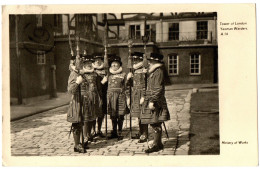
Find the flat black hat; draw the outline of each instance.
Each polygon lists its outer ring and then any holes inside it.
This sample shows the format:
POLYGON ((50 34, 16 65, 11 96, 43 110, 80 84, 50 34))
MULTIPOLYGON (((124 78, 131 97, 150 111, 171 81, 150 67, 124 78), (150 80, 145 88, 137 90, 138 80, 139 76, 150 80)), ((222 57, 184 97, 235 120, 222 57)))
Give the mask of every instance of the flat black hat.
POLYGON ((94 53, 93 55, 94 59, 99 59, 97 58, 104 59, 104 54, 100 52, 101 53, 94 53))
POLYGON ((109 66, 111 66, 112 62, 116 62, 115 61, 120 63, 121 66, 122 64, 122 62, 120 57, 114 54, 112 54, 108 56, 109 60, 109 66))
POLYGON ((147 59, 152 60, 153 60, 161 62, 163 61, 163 58, 164 56, 158 53, 151 53, 150 56, 151 57, 147 59))
POLYGON ((88 62, 89 61, 94 62, 93 56, 91 55, 85 55, 84 58, 83 62, 88 62))
POLYGON ((138 59, 142 60, 143 58, 144 53, 140 52, 135 52, 130 55, 132 55, 134 59, 138 59))

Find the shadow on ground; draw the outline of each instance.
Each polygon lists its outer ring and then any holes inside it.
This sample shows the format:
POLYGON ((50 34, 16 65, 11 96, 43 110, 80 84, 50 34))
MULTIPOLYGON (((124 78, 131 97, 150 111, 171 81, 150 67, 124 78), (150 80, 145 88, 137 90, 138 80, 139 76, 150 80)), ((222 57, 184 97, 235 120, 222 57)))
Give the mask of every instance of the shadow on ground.
POLYGON ((64 115, 65 112, 66 114, 67 108, 68 107, 63 107, 61 108, 60 108, 52 110, 42 113, 33 115, 22 119, 11 122, 11 133, 21 132, 22 131, 27 129, 38 128, 42 126, 45 126, 50 125, 54 122, 58 122, 57 121, 56 119, 52 120, 51 120, 50 116, 51 117, 59 115, 64 115), (53 113, 54 112, 56 113, 53 113))
POLYGON ((191 105, 191 120, 190 118, 191 124, 189 137, 190 139, 190 145, 189 154, 192 155, 219 155, 220 153, 219 136, 219 123, 218 100, 218 94, 217 90, 212 92, 208 92, 198 93, 192 94, 191 105))

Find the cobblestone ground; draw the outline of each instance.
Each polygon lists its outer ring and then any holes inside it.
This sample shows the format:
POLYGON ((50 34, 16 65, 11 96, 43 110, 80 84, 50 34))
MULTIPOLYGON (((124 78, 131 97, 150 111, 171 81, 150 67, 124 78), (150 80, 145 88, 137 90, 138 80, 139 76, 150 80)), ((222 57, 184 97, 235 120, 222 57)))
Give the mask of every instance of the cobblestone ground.
MULTIPOLYGON (((68 137, 71 124, 66 121, 66 111, 68 107, 66 106, 28 117, 17 121, 11 122, 11 154, 15 156, 79 156, 94 155, 117 156, 135 156, 172 155, 187 155, 188 153, 190 141, 189 140, 190 116, 190 101, 192 90, 178 90, 174 91, 166 91, 166 98, 171 117, 172 120, 165 122, 169 136, 168 140, 163 127, 163 139, 164 149, 158 152, 147 154, 143 153, 146 148, 147 150, 147 143, 137 143, 138 140, 133 140, 129 139, 129 115, 124 122, 124 127, 123 131, 124 139, 120 141, 116 139, 109 140, 101 139, 97 139, 89 145, 89 148, 85 154, 80 154, 73 151, 74 144, 72 134, 68 140, 68 137)), ((137 134, 138 127, 138 123, 137 119, 132 119, 133 135, 137 134)), ((149 144, 151 144, 153 139, 151 126, 149 129, 149 144)), ((108 116, 108 131, 111 132, 111 121, 108 116)), ((102 126, 103 133, 105 133, 105 121, 102 126)))

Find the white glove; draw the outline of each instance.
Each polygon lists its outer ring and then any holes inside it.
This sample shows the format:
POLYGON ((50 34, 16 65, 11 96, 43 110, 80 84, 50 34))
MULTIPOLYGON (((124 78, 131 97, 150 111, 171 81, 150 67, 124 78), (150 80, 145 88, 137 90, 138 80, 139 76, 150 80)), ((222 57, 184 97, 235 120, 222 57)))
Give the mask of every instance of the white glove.
POLYGON ((84 81, 83 80, 82 76, 78 76, 76 80, 77 85, 78 84, 80 84, 84 81))
POLYGON ((80 71, 79 69, 79 74, 84 74, 85 72, 82 68, 80 71))
POLYGON ((155 109, 154 104, 153 102, 149 102, 149 108, 150 110, 154 110, 155 109))
POLYGON ((143 73, 147 73, 148 69, 144 68, 143 69, 143 73))
POLYGON ((76 70, 76 66, 75 66, 71 64, 70 67, 71 65, 71 69, 75 71, 76 70))
POLYGON ((127 105, 130 110, 130 98, 127 98, 127 105))
POLYGON ((131 72, 129 72, 127 76, 127 80, 128 80, 133 77, 133 73, 131 72))
POLYGON ((141 97, 140 101, 140 105, 142 105, 144 102, 144 97, 141 97))
POLYGON ((105 84, 108 80, 107 76, 104 76, 104 77, 101 82, 103 84, 105 84))

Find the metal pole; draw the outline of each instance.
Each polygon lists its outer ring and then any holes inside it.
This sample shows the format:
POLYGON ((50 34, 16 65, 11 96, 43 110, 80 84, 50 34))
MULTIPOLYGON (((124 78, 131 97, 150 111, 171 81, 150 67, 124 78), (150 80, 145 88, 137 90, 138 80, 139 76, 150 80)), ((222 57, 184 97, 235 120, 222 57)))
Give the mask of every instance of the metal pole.
POLYGON ((163 122, 163 126, 164 126, 167 138, 169 139, 169 137, 165 123, 166 122, 163 122))
MULTIPOLYGON (((76 23, 75 33, 76 37, 76 61, 75 65, 77 70, 80 72, 81 66, 80 50, 79 46, 80 38, 78 27, 79 25, 78 26, 79 15, 76 15, 75 19, 76 23)), ((80 84, 78 88, 79 92, 78 90, 80 105, 80 114, 82 118, 80 119, 83 121, 82 103, 81 92, 81 86, 80 84)), ((81 138, 83 148, 84 146, 84 135, 83 130, 84 122, 82 126, 82 130, 81 134, 82 136, 81 138)), ((84 147, 84 151, 85 153, 85 149, 84 147)), ((80 76, 80 73, 79 74, 80 76)))
MULTIPOLYGON (((105 121, 105 127, 106 139, 108 139, 107 132, 107 114, 106 112, 105 121)), ((106 62, 109 62, 107 60, 108 59, 107 56, 107 47, 105 44, 105 52, 104 61, 106 59, 106 62)), ((108 71, 107 69, 107 73, 108 75, 108 71)), ((107 67, 108 65, 105 66, 107 67)), ((109 63, 107 63, 105 63, 107 64, 109 63)))
MULTIPOLYGON (((104 68, 106 71, 106 75, 109 81, 109 67, 108 63, 107 48, 107 43, 108 45, 107 38, 108 33, 107 35, 108 30, 107 25, 108 27, 107 22, 107 16, 105 13, 104 16, 105 27, 104 36, 104 46, 105 50, 104 53, 105 51, 104 60, 104 68)), ((105 124, 106 140, 108 140, 107 124, 107 121, 108 111, 105 117, 105 124)))
POLYGON ((56 65, 52 65, 51 68, 52 68, 53 80, 53 91, 51 95, 52 97, 56 98, 57 96, 57 94, 56 89, 57 91, 56 84, 56 72, 55 74, 56 69, 56 65))
POLYGON ((19 19, 17 14, 15 17, 15 27, 16 43, 16 47, 17 63, 17 90, 18 104, 22 104, 22 100, 21 85, 21 72, 20 57, 19 45, 18 30, 19 32, 18 27, 18 21, 19 19))
MULTIPOLYGON (((134 72, 132 72, 133 70, 133 63, 131 53, 131 48, 133 44, 133 41, 130 39, 129 38, 128 44, 129 50, 128 63, 127 68, 129 68, 129 70, 132 74, 134 72)), ((131 113, 132 98, 132 94, 131 89, 132 91, 132 85, 130 85, 129 98, 130 96, 130 109, 129 107, 130 111, 130 120, 129 118, 130 124, 130 139, 132 139, 132 117, 131 115, 132 111, 131 113)))

